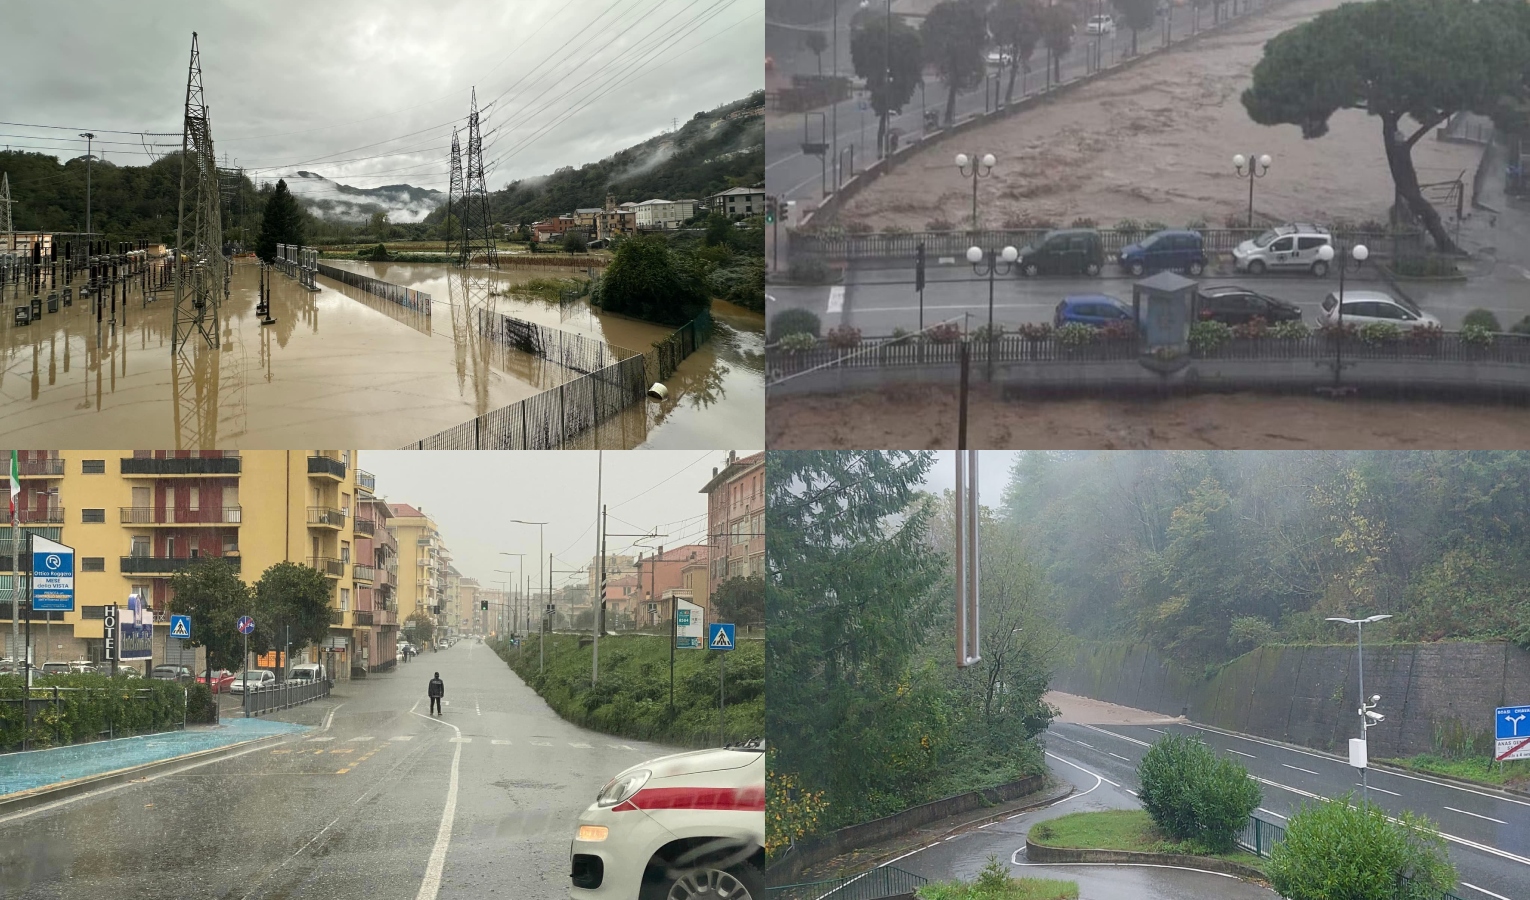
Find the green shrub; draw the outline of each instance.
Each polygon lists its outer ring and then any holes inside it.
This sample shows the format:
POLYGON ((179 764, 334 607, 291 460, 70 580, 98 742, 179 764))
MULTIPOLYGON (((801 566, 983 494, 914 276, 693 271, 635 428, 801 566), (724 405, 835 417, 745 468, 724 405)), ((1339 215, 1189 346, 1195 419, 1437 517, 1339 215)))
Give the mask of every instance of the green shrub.
POLYGON ((1054 330, 1054 334, 1058 342, 1066 346, 1081 346, 1094 343, 1100 337, 1099 330, 1087 324, 1076 322, 1069 322, 1054 330))
POLYGON ((768 331, 771 339, 778 339, 785 335, 796 333, 806 333, 816 338, 820 335, 821 324, 818 316, 809 310, 798 308, 788 308, 778 313, 770 319, 768 331))
POLYGON ((795 282, 811 284, 819 284, 827 282, 830 277, 829 269, 824 262, 816 258, 803 258, 792 260, 789 266, 788 273, 789 278, 795 282))
POLYGON ((218 707, 216 698, 207 684, 199 682, 188 685, 186 701, 187 705, 186 720, 188 724, 214 724, 218 719, 217 711, 218 707))
POLYGON ((1479 326, 1493 332, 1498 332, 1502 331, 1499 321, 1494 313, 1489 310, 1478 308, 1467 313, 1463 320, 1463 331, 1466 326, 1479 326))
POLYGON ((1001 324, 997 324, 992 327, 991 332, 989 326, 985 324, 974 330, 973 335, 973 341, 987 342, 991 336, 996 340, 1001 337, 1006 333, 1005 327, 1001 324))
MULTIPOLYGON (((32 726, 27 736, 33 747, 57 746, 98 739, 110 733, 116 735, 166 730, 181 725, 185 714, 186 694, 185 686, 172 682, 115 678, 102 674, 72 674, 38 678, 36 684, 51 687, 87 689, 60 692, 60 706, 34 707, 32 726)), ((0 703, 0 749, 16 749, 21 745, 25 722, 19 703, 0 703)), ((18 675, 0 676, 0 700, 20 700, 24 690, 22 677, 18 675)))
POLYGON ((1229 759, 1219 758, 1200 740, 1172 733, 1161 739, 1148 750, 1138 768, 1142 804, 1160 830, 1175 839, 1197 842, 1212 852, 1228 852, 1234 847, 1236 838, 1261 800, 1261 791, 1242 765, 1229 759))
POLYGON ((798 332, 785 334, 778 342, 781 348, 789 352, 805 352, 816 348, 819 340, 811 334, 798 332))
POLYGON ((861 342, 861 330, 852 326, 842 325, 828 331, 826 341, 829 346, 839 349, 847 349, 857 347, 861 342))
POLYGON ((1493 342, 1495 330, 1476 324, 1464 324, 1458 333, 1461 340, 1467 343, 1483 346, 1489 345, 1493 342))
POLYGON ((955 230, 954 224, 949 221, 942 218, 935 218, 927 222, 925 226, 925 231, 936 232, 947 232, 955 230))
POLYGON ((1097 228, 1097 222, 1093 218, 1085 217, 1080 217, 1072 220, 1070 227, 1075 228, 1097 228))
POLYGON ((1189 342, 1192 348, 1198 351, 1203 352, 1214 350, 1230 341, 1233 337, 1233 329, 1227 324, 1212 320, 1193 323, 1190 327, 1189 342))
POLYGON ((1385 322, 1372 322, 1361 326, 1359 330, 1359 338, 1366 343, 1372 344, 1391 343, 1399 341, 1403 336, 1403 331, 1399 326, 1385 322))
POLYGON ((1149 233, 1154 233, 1159 231, 1168 230, 1169 226, 1167 224, 1160 221, 1153 220, 1142 223, 1142 231, 1149 233))
POLYGON ((1459 271, 1454 261, 1446 257, 1438 256, 1409 256, 1396 259, 1391 267, 1398 275, 1406 277, 1436 277, 1457 275, 1459 271))
POLYGON ((1436 900, 1456 884, 1456 873, 1448 858, 1445 844, 1434 825, 1425 818, 1406 811, 1393 823, 1382 809, 1366 802, 1352 807, 1353 794, 1347 794, 1328 802, 1306 805, 1288 822, 1285 839, 1274 847, 1266 870, 1274 889, 1289 900, 1328 900, 1339 896, 1348 900, 1436 900), (1411 882, 1399 888, 1399 879, 1405 875, 1411 882))
POLYGON ((891 334, 892 342, 904 342, 910 337, 911 333, 909 330, 901 327, 895 327, 891 334))
POLYGON ((1311 335, 1311 329, 1300 321, 1283 321, 1277 323, 1269 328, 1268 333, 1269 337, 1285 340, 1294 340, 1305 339, 1311 335))
POLYGON ((1135 220, 1129 218, 1125 218, 1120 220, 1115 224, 1114 229, 1126 237, 1132 236, 1141 231, 1142 225, 1135 220))
POLYGON ((1530 315, 1529 314, 1509 328, 1509 332, 1516 334, 1530 334, 1530 315))

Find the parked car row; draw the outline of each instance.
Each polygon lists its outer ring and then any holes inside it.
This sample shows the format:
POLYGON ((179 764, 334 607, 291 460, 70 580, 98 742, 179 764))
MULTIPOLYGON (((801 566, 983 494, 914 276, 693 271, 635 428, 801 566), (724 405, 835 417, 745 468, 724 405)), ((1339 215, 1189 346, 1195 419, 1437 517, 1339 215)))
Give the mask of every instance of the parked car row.
MULTIPOLYGON (((1327 276, 1330 264, 1319 250, 1332 243, 1332 234, 1324 227, 1301 222, 1272 228, 1253 239, 1241 242, 1231 253, 1236 270, 1259 276, 1270 271, 1307 271, 1319 277, 1327 276)), ((1093 228, 1051 229, 1019 249, 1016 267, 1022 276, 1053 275, 1099 275, 1107 260, 1101 233, 1093 228)), ((1180 271, 1198 277, 1212 262, 1200 232, 1188 229, 1160 230, 1122 248, 1114 260, 1121 269, 1135 277, 1158 271, 1180 271)))
MULTIPOLYGON (((1220 322, 1230 325, 1247 324, 1258 318, 1269 324, 1302 321, 1303 314, 1300 305, 1234 284, 1199 287, 1194 296, 1193 315, 1199 320, 1220 322)), ((1344 322, 1358 327, 1374 323, 1392 324, 1404 329, 1419 327, 1440 327, 1440 322, 1408 299, 1373 290, 1349 290, 1344 293, 1342 316, 1344 322)), ((1113 322, 1128 322, 1134 320, 1131 304, 1110 295, 1092 293, 1066 296, 1055 308, 1053 322, 1055 327, 1076 323, 1102 327, 1113 322)), ((1329 293, 1322 302, 1317 324, 1335 326, 1341 321, 1337 293, 1329 293)))

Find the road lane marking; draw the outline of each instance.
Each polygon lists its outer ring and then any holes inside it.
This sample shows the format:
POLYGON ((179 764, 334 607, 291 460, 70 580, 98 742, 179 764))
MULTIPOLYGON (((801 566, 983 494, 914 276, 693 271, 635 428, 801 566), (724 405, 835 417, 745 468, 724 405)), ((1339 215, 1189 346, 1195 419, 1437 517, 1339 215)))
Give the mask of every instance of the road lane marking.
POLYGON ((1107 751, 1108 755, 1112 756, 1123 761, 1131 762, 1131 760, 1123 756, 1107 751))
POLYGON ((551 747, 554 745, 550 742, 546 741, 532 741, 530 742, 533 746, 546 747, 551 747))
POLYGON ((337 770, 336 775, 342 775, 346 774, 350 771, 350 767, 337 770))
POLYGON ((831 287, 829 295, 828 304, 826 312, 829 314, 841 314, 843 310, 845 288, 841 285, 831 287))
POLYGON ((607 744, 607 747, 611 749, 632 750, 635 749, 628 745, 622 744, 607 744))
POLYGON ((408 741, 413 739, 414 735, 398 735, 400 736, 395 736, 389 739, 391 741, 408 741))
POLYGON ((1483 819, 1504 825, 1508 824, 1506 821, 1488 816, 1462 810, 1446 806, 1441 808, 1451 811, 1481 819, 1483 819))
POLYGON ((1287 764, 1280 764, 1284 767, 1295 770, 1304 772, 1316 776, 1320 776, 1321 773, 1308 769, 1287 764))
POLYGON ((1462 881, 1461 885, 1484 894, 1497 900, 1511 900, 1509 898, 1466 882, 1462 881))
MULTIPOLYGON (((430 855, 425 875, 415 900, 434 900, 439 895, 445 860, 449 847, 456 808, 460 773, 461 741, 454 750, 447 795, 434 846, 430 855)), ((449 722, 440 722, 453 729, 461 739, 461 729, 449 722)), ((411 711, 415 715, 428 719, 431 717, 411 711)))
MULTIPOLYGON (((1391 791, 1374 786, 1369 786, 1368 789, 1391 795, 1401 797, 1399 793, 1391 791)), ((1366 785, 1359 783, 1355 783, 1354 786, 1362 787, 1363 790, 1368 788, 1366 785)))
POLYGON ((449 742, 454 743, 470 743, 473 739, 470 737, 462 737, 459 732, 459 736, 449 739, 449 742))
POLYGON ((1270 815, 1275 816, 1283 820, 1287 820, 1288 817, 1268 809, 1261 807, 1257 807, 1258 811, 1264 812, 1270 815))
POLYGON ((569 746, 575 748, 586 749, 590 749, 593 747, 587 743, 570 743, 569 746))
POLYGON ((320 737, 317 737, 306 739, 310 742, 328 742, 336 740, 331 736, 324 736, 320 737))
POLYGON ((1252 754, 1245 753, 1241 751, 1234 750, 1230 748, 1226 748, 1226 752, 1228 752, 1247 757, 1248 758, 1257 759, 1258 757, 1252 754))
POLYGON ((1149 748, 1152 746, 1146 742, 1125 735, 1110 731, 1088 724, 1084 724, 1080 726, 1101 734, 1123 740, 1144 748, 1149 748))
POLYGON ((479 702, 475 700, 475 712, 477 715, 481 715, 481 708, 479 702))
POLYGON ((1123 789, 1128 793, 1135 797, 1139 796, 1136 792, 1130 789, 1123 789))
POLYGON ((1166 735, 1169 733, 1160 729, 1148 727, 1148 730, 1153 731, 1160 734, 1166 735))
POLYGON ((344 755, 354 753, 354 748, 338 748, 328 751, 333 755, 344 755))
POLYGON ((359 736, 348 739, 348 742, 367 742, 376 739, 372 736, 359 736))
POLYGON ((512 741, 500 739, 494 739, 490 741, 494 745, 510 745, 512 741))
POLYGON ((1071 761, 1046 751, 1045 755, 1078 769, 1096 778, 1096 784, 1091 787, 1082 793, 1070 795, 1059 802, 1059 804, 1068 800, 1083 796, 1099 787, 1102 782, 1107 782, 1117 787, 1121 786, 1090 770, 1071 761))
POLYGON ((1075 741, 1075 743, 1090 749, 1098 749, 1085 742, 1081 741, 1075 741))

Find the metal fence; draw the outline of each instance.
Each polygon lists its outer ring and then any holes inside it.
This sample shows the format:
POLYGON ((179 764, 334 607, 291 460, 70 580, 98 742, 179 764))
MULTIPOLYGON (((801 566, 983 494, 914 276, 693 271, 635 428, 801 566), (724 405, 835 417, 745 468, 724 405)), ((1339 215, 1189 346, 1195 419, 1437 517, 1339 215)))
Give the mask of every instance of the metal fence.
POLYGON ((242 693, 242 709, 246 717, 297 706, 330 695, 331 683, 327 678, 295 683, 290 679, 259 690, 248 690, 242 693))
POLYGON ((822 881, 799 883, 766 888, 767 900, 875 900, 909 894, 928 883, 928 878, 890 866, 882 866, 857 875, 822 881))
POLYGON ((412 310, 422 312, 427 315, 431 314, 431 298, 428 294, 318 262, 316 267, 319 274, 361 289, 412 310))
POLYGON ((707 341, 711 334, 713 326, 710 312, 704 310, 696 318, 682 326, 668 337, 655 343, 649 357, 647 376, 650 383, 665 381, 670 377, 681 362, 707 341))
MULTIPOLYGON (((963 257, 969 247, 976 245, 986 250, 1008 246, 1021 247, 1034 242, 1050 229, 1033 228, 971 231, 935 231, 896 233, 838 233, 838 229, 825 232, 795 232, 791 237, 793 258, 808 257, 824 260, 913 259, 921 242, 928 257, 963 257)), ((1331 232, 1337 243, 1364 243, 1377 257, 1417 255, 1426 249, 1422 231, 1391 232, 1370 230, 1336 229, 1331 232)), ((1208 253, 1229 253, 1242 241, 1258 237, 1266 228, 1198 228, 1208 253)), ((1099 230, 1105 254, 1110 256, 1153 232, 1149 229, 1131 230, 1104 228, 1099 230)))
POLYGON ((591 374, 637 354, 633 351, 574 333, 544 326, 486 310, 479 309, 481 332, 522 352, 546 359, 583 374, 591 374))
MULTIPOLYGON (((34 728, 37 723, 51 721, 54 747, 62 744, 62 726, 69 714, 70 708, 96 700, 123 698, 134 704, 156 703, 155 691, 147 688, 39 686, 34 684, 27 692, 25 702, 21 696, 0 698, 0 718, 22 722, 31 722, 34 728)), ((136 732, 119 724, 111 714, 114 703, 107 704, 104 728, 72 743, 114 738, 120 735, 162 732, 168 730, 183 730, 186 726, 186 707, 184 690, 179 721, 168 728, 154 728, 145 732, 136 732)), ((4 745, 0 750, 31 749, 30 734, 24 731, 19 746, 4 745)))

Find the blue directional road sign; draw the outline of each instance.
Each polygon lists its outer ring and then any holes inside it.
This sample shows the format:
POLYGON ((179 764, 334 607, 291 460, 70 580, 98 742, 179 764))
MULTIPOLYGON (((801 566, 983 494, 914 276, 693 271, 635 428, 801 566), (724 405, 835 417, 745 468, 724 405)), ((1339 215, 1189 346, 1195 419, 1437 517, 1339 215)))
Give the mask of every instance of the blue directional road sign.
POLYGON ((1495 758, 1501 761, 1524 759, 1530 759, 1530 706, 1498 707, 1495 712, 1495 735, 1496 739, 1495 758))
POLYGON ((32 609, 46 611, 74 611, 74 549, 59 543, 34 534, 32 546, 32 609))
POLYGON ((188 615, 171 615, 170 637, 181 639, 189 639, 191 636, 191 617, 188 615))
POLYGON ((248 635, 252 633, 255 627, 254 620, 248 616, 242 616, 238 621, 237 625, 238 629, 241 634, 248 635))
POLYGON ((708 626, 709 632, 708 649, 716 651, 730 651, 735 649, 735 625, 730 623, 712 623, 708 626))

